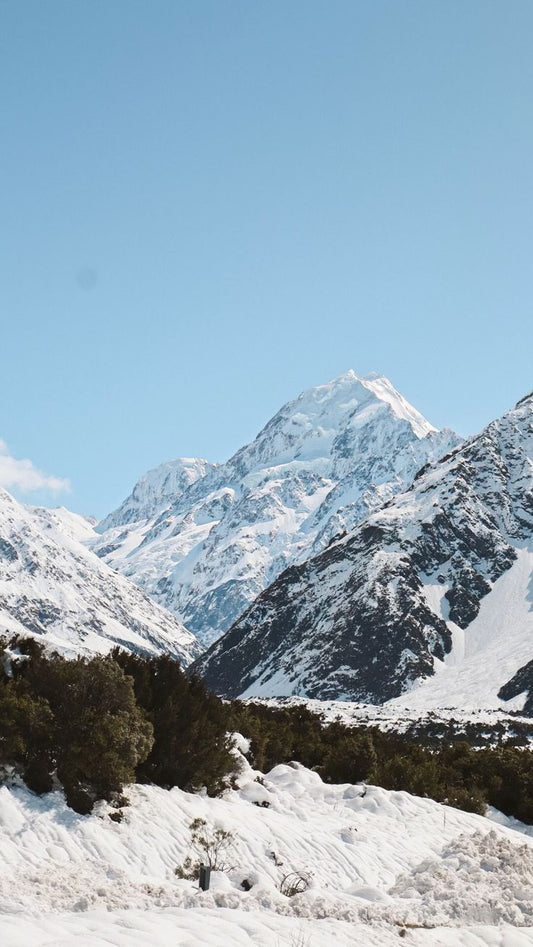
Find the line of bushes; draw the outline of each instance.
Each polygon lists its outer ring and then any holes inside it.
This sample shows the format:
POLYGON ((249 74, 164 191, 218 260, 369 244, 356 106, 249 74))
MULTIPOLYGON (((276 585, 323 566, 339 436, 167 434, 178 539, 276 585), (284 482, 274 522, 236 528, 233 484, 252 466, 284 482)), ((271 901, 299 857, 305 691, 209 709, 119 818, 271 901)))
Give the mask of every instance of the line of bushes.
POLYGON ((357 782, 364 780, 388 789, 403 790, 466 810, 482 814, 488 804, 527 823, 533 823, 533 755, 530 749, 507 744, 477 749, 463 739, 456 739, 448 732, 448 739, 436 743, 431 726, 426 741, 422 727, 418 728, 416 740, 408 735, 381 731, 375 727, 348 726, 338 720, 326 726, 320 715, 312 713, 304 704, 278 708, 261 704, 232 702, 232 726, 251 738, 251 747, 254 765, 265 771, 280 762, 296 760, 317 771, 326 782, 357 782))
POLYGON ((401 789, 480 814, 488 803, 523 821, 533 824, 533 758, 530 749, 507 745, 477 748, 447 731, 445 738, 436 741, 434 730, 418 728, 416 737, 381 731, 374 727, 348 726, 338 720, 329 724, 303 704, 281 707, 235 701, 228 703, 208 692, 200 677, 186 675, 171 657, 142 658, 117 649, 108 656, 69 661, 57 655, 49 655, 32 638, 0 643, 0 767, 17 772, 32 790, 41 793, 61 785, 69 805, 79 812, 90 812, 96 799, 114 800, 127 782, 137 781, 193 791, 205 787, 210 795, 220 793, 229 783, 237 765, 228 733, 237 730, 250 739, 252 765, 265 772, 277 764, 296 760, 319 773, 326 782, 371 782, 389 789, 401 789))
POLYGON ((90 813, 96 800, 115 800, 127 782, 150 782, 166 787, 176 786, 193 791, 205 786, 211 795, 220 792, 236 765, 227 731, 227 710, 220 700, 208 692, 200 678, 186 676, 177 662, 166 656, 144 660, 117 649, 108 656, 67 660, 58 654, 49 654, 33 639, 14 639, 8 642, 0 640, 0 767, 20 775, 31 790, 42 793, 61 785, 69 806, 81 813, 90 813))

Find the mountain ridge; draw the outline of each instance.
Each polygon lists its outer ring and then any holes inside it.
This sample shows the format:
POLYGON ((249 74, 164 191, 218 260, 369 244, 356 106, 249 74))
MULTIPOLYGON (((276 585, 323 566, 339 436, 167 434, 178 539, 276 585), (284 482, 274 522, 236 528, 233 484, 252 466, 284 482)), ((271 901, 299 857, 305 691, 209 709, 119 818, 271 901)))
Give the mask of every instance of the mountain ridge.
MULTIPOLYGON (((211 687, 225 696, 278 696, 294 694, 327 699, 348 699, 380 703, 393 699, 415 699, 421 687, 428 693, 442 680, 441 700, 446 698, 446 675, 435 675, 435 670, 446 669, 450 654, 456 659, 461 640, 470 644, 467 629, 477 621, 485 597, 499 590, 498 581, 523 559, 521 548, 533 539, 533 398, 530 394, 480 433, 418 472, 411 485, 316 557, 283 573, 233 626, 195 665, 211 687)), ((515 655, 498 652, 500 681, 491 680, 493 706, 498 704, 497 692, 533 654, 533 615, 526 599, 519 620, 519 632, 513 636, 515 655)), ((482 659, 482 650, 470 654, 472 671, 482 659)), ((481 642, 488 640, 481 630, 475 633, 481 642)))
POLYGON ((109 568, 80 541, 92 531, 91 523, 61 508, 57 511, 22 505, 0 488, 0 633, 9 636, 17 634, 33 636, 51 648, 71 657, 104 653, 116 645, 147 655, 167 652, 187 665, 201 650, 194 637, 171 615, 160 608, 135 586, 109 568))
MULTIPOLYGON (((169 609, 207 645, 220 636, 283 569, 325 548, 335 535, 350 528, 408 484, 419 468, 460 442, 452 431, 438 431, 396 391, 384 375, 361 378, 351 369, 329 383, 308 390, 286 404, 267 422, 253 441, 240 449, 224 464, 210 466, 175 497, 164 497, 152 514, 133 522, 130 516, 136 491, 98 527, 100 534, 92 547, 108 564, 137 583, 160 604, 169 609)), ((162 474, 151 472, 155 480, 162 474)))

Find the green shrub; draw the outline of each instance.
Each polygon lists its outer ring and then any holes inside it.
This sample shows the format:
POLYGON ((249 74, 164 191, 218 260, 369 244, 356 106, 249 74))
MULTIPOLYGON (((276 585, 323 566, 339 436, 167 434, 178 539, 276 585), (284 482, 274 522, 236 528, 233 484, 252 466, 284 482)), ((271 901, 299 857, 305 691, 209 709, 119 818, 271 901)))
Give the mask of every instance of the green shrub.
POLYGON ((0 766, 11 767, 24 778, 29 787, 39 793, 51 790, 56 778, 62 784, 68 804, 81 813, 90 812, 97 798, 118 802, 123 785, 133 779, 193 791, 204 787, 213 795, 230 785, 237 766, 228 733, 236 729, 249 739, 251 764, 264 771, 294 760, 317 771, 325 782, 373 782, 388 789, 407 791, 470 811, 482 813, 489 804, 523 821, 533 824, 533 762, 527 725, 517 724, 506 745, 504 728, 498 725, 493 733, 497 746, 488 746, 485 731, 480 739, 479 728, 435 721, 414 726, 405 734, 381 731, 374 727, 348 726, 339 719, 329 724, 302 704, 272 707, 263 704, 222 701, 208 691, 200 677, 186 675, 171 657, 141 658, 117 649, 107 657, 69 661, 57 655, 47 655, 39 643, 31 639, 13 639, 9 647, 18 648, 24 657, 12 661, 5 653, 6 643, 0 642, 0 745, 0 766))
POLYGON ((149 755, 137 769, 138 778, 167 788, 175 785, 190 792, 205 787, 209 795, 216 795, 226 787, 229 778, 238 765, 231 751, 232 744, 227 732, 229 728, 229 710, 220 699, 208 692, 202 680, 196 676, 186 676, 177 662, 168 656, 143 659, 129 653, 114 651, 113 657, 133 680, 136 698, 153 727, 154 741, 149 755))
POLYGON ((96 799, 110 799, 122 789, 123 783, 134 780, 136 767, 147 755, 152 745, 152 727, 136 703, 132 682, 116 662, 107 658, 80 659, 68 661, 57 655, 48 656, 33 642, 29 645, 30 660, 15 663, 10 680, 4 677, 0 689, 0 762, 11 764, 24 778, 30 788, 37 792, 50 791, 55 775, 63 787, 67 803, 79 813, 89 813, 96 799))

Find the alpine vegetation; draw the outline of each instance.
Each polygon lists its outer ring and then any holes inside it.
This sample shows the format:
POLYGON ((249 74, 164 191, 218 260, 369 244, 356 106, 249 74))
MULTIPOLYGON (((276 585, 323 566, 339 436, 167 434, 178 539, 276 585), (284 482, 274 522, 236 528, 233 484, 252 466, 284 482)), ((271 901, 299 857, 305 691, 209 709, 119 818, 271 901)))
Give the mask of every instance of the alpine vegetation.
POLYGON ((111 655, 69 660, 58 654, 48 654, 39 643, 29 638, 0 642, 0 723, 0 764, 6 776, 13 772, 22 778, 28 787, 40 794, 62 786, 67 803, 78 812, 90 812, 96 800, 117 800, 125 784, 137 779, 167 787, 178 786, 190 791, 203 789, 215 794, 223 789, 236 766, 227 729, 227 711, 220 700, 207 692, 201 679, 186 676, 177 662, 167 655, 147 660, 116 649, 111 655))
MULTIPOLYGON (((316 771, 328 783, 369 781, 386 788, 407 790, 470 811, 483 813, 489 804, 512 816, 533 824, 533 775, 530 770, 530 754, 512 744, 474 748, 458 736, 439 740, 419 729, 415 738, 372 728, 349 726, 338 720, 329 723, 303 705, 280 708, 223 701, 208 692, 200 678, 183 673, 177 662, 167 656, 144 658, 117 649, 109 656, 68 660, 57 654, 48 654, 32 638, 0 643, 0 764, 4 780, 19 777, 38 795, 62 788, 67 804, 81 814, 91 812, 96 801, 105 800, 120 806, 125 785, 135 781, 168 789, 178 787, 188 792, 202 791, 215 796, 225 792, 238 776, 240 765, 231 733, 240 732, 247 742, 249 756, 257 768, 263 771, 294 760, 316 771)), ((225 836, 206 832, 198 825, 194 844, 207 837, 224 848, 225 836)))

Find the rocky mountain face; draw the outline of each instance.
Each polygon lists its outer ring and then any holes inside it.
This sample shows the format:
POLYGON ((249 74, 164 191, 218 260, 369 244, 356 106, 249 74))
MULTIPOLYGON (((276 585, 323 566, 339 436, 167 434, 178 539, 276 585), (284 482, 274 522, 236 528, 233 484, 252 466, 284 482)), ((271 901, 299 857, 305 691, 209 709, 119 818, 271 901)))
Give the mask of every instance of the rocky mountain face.
POLYGON ((350 529, 408 485, 417 470, 460 443, 452 431, 436 431, 392 386, 386 378, 375 376, 360 378, 351 370, 330 383, 311 389, 284 406, 267 424, 252 443, 239 450, 227 463, 218 466, 202 461, 179 460, 155 469, 139 482, 124 503, 98 526, 99 536, 92 548, 113 568, 134 581, 156 601, 174 613, 205 645, 219 638, 284 569, 324 550, 335 536, 350 529))
POLYGON ((160 608, 135 586, 114 572, 82 544, 94 533, 92 523, 63 509, 57 511, 27 507, 17 502, 6 492, 0 489, 0 635, 30 635, 70 657, 107 652, 116 644, 138 653, 149 654, 168 652, 187 665, 200 651, 197 641, 174 617, 160 608))
POLYGON ((419 470, 410 488, 390 499, 348 534, 305 563, 287 568, 220 640, 195 664, 213 690, 226 696, 277 696, 293 694, 379 703, 392 699, 418 707, 492 703, 517 697, 533 683, 533 393, 475 437, 419 470))

